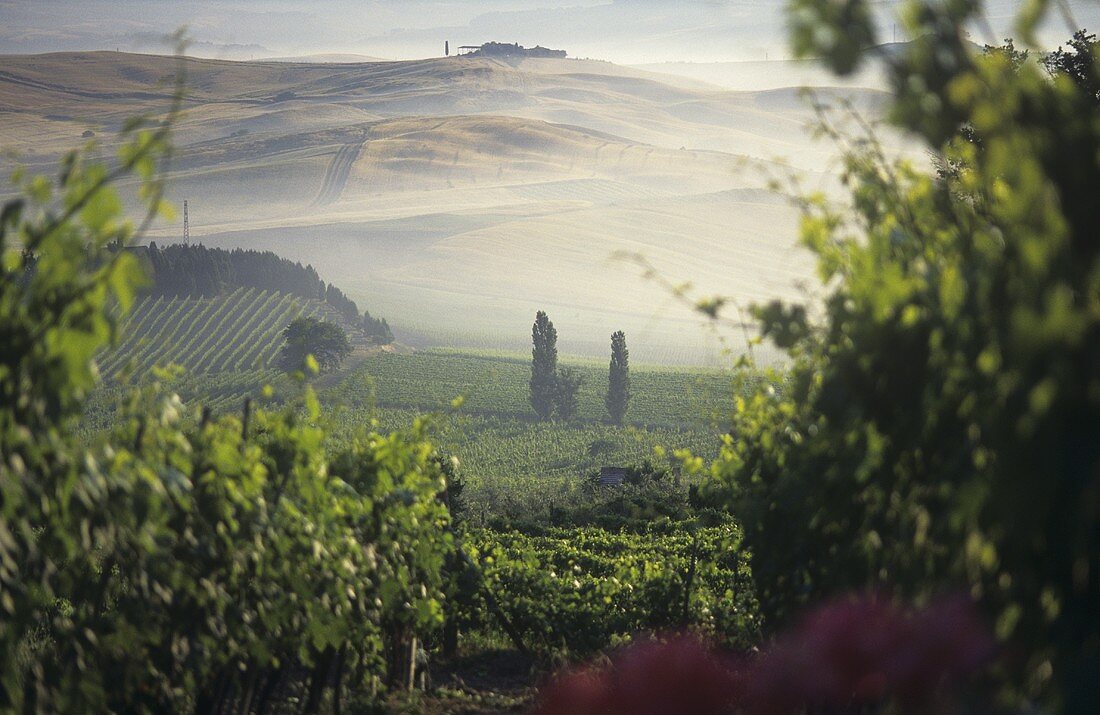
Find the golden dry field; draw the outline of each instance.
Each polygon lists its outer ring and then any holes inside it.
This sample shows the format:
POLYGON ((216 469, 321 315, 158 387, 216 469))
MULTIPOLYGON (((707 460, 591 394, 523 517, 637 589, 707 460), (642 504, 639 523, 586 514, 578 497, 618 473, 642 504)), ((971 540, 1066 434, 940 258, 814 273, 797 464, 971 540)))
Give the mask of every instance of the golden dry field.
MULTIPOLYGON (((621 254, 643 255, 669 282, 692 284, 694 294, 725 294, 745 303, 814 290, 809 260, 796 245, 797 215, 785 198, 766 189, 769 180, 794 175, 806 190, 835 189, 836 148, 809 135, 816 113, 797 87, 740 92, 692 79, 586 60, 450 58, 397 62, 321 63, 241 62, 105 52, 6 57, 0 73, 0 141, 6 165, 18 161, 45 172, 89 130, 107 153, 123 120, 137 113, 160 113, 168 105, 177 68, 186 70, 187 110, 177 129, 168 196, 178 205, 189 201, 193 239, 217 246, 264 248, 309 264, 373 312, 387 316, 404 342, 485 348, 521 348, 534 310, 546 309, 559 327, 563 351, 602 355, 611 331, 625 329, 639 360, 721 364, 725 347, 739 350, 744 336, 708 330, 702 319, 621 254)), ((873 120, 885 95, 876 88, 819 88, 819 102, 849 102, 873 120)), ((179 221, 154 228, 149 238, 165 244, 181 238, 179 221)))

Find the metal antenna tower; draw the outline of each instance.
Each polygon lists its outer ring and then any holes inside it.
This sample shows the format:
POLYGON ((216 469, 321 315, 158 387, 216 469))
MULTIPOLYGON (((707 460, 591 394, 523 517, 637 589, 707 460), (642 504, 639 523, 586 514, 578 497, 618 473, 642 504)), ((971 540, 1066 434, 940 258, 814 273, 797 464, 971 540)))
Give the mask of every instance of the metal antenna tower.
POLYGON ((183 241, 185 245, 189 245, 190 239, 189 214, 188 213, 188 203, 185 199, 183 209, 183 241))

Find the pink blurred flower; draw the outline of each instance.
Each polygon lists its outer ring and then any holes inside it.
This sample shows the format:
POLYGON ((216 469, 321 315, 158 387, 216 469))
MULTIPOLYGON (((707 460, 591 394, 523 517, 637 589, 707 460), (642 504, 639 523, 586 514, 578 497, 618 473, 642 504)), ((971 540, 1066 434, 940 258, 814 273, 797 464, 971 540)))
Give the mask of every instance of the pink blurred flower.
POLYGON ((541 715, 666 715, 673 713, 696 715, 721 715, 736 711, 742 682, 735 661, 714 652, 693 636, 678 636, 666 641, 653 640, 636 643, 622 652, 612 665, 604 668, 574 671, 565 675, 544 691, 537 713, 541 715))
POLYGON ((589 667, 569 671, 559 676, 548 686, 541 690, 539 704, 535 711, 538 715, 595 715, 618 712, 606 670, 598 668, 589 667))
POLYGON ((994 654, 995 642, 966 598, 944 599, 916 612, 907 612, 878 597, 837 601, 814 611, 750 664, 713 651, 691 635, 639 642, 622 651, 610 665, 570 671, 543 690, 537 715, 721 715, 727 713, 795 713, 819 709, 840 710, 870 704, 893 702, 905 706, 926 705, 945 695, 956 682, 985 664, 994 654))
POLYGON ((872 597, 835 602, 810 613, 795 629, 782 636, 752 667, 748 695, 754 709, 760 712, 797 712, 809 705, 837 707, 891 700, 907 705, 931 701, 960 678, 974 671, 993 655, 995 643, 966 599, 942 600, 910 614, 881 599, 872 597))

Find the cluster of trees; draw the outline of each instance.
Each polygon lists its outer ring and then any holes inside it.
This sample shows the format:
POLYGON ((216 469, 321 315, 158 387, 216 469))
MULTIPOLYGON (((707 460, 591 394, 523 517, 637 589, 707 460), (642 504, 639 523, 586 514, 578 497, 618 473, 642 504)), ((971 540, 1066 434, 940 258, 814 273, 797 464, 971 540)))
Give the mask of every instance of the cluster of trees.
MULTIPOLYGON (((1082 29, 1075 32, 1067 44, 1069 49, 1060 46, 1054 51, 1040 54, 1039 63, 1054 81, 1068 81, 1077 86, 1080 96, 1086 100, 1090 98, 1100 108, 1100 73, 1096 70, 1094 62, 1098 45, 1097 36, 1082 29)), ((984 45, 981 52, 984 56, 1003 63, 1014 74, 1018 74, 1032 56, 1030 49, 1018 49, 1013 38, 1006 38, 1003 45, 984 45)), ((939 178, 947 180, 958 179, 958 173, 966 167, 965 160, 934 152, 933 159, 939 178)), ((985 148, 981 136, 972 122, 967 121, 960 125, 958 135, 960 139, 974 145, 974 151, 981 151, 985 148)))
POLYGON ((357 305, 335 286, 331 284, 326 285, 322 284, 323 288, 323 300, 333 307, 342 318, 349 323, 354 324, 361 320, 357 305))
POLYGON ((146 248, 129 249, 144 257, 152 280, 147 290, 150 295, 171 298, 216 297, 241 287, 253 287, 265 290, 274 290, 328 303, 350 325, 361 327, 370 339, 381 344, 393 342, 392 331, 384 318, 375 318, 368 313, 360 315, 357 304, 334 285, 325 283, 312 266, 291 261, 269 251, 212 248, 197 244, 173 244, 160 249, 154 241, 146 248))
POLYGON ((130 249, 147 259, 151 283, 147 290, 153 296, 192 298, 217 296, 240 287, 255 287, 267 290, 276 290, 305 298, 327 300, 327 287, 313 267, 285 259, 270 251, 213 248, 198 244, 171 244, 162 248, 152 241, 147 248, 138 247, 130 249))
MULTIPOLYGON (((578 394, 582 379, 575 369, 557 366, 557 331, 545 311, 538 311, 532 329, 532 372, 529 384, 531 405, 539 419, 544 421, 552 419, 570 420, 576 415, 578 407, 578 394)), ((612 354, 609 369, 609 384, 605 402, 611 420, 616 424, 622 424, 629 406, 629 368, 625 334, 621 331, 612 334, 611 345, 612 354)))
POLYGON ((394 343, 394 337, 390 326, 385 318, 377 318, 371 315, 369 311, 364 311, 362 318, 362 327, 369 339, 378 344, 383 345, 394 343))
POLYGON ((322 283, 323 291, 323 299, 330 305, 334 307, 341 316, 348 324, 359 326, 373 343, 384 345, 392 343, 394 339, 392 331, 386 319, 373 317, 368 310, 359 316, 357 304, 331 283, 326 286, 322 283))

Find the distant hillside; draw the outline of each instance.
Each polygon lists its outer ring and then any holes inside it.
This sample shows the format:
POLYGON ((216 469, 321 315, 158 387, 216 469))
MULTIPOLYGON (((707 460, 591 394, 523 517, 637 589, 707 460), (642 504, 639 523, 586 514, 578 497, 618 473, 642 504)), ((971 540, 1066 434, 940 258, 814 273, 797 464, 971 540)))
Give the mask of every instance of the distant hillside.
POLYGON ((832 73, 815 60, 804 60, 763 59, 754 61, 715 62, 711 63, 670 62, 640 65, 634 67, 639 70, 703 82, 730 90, 745 91, 754 91, 809 87, 838 87, 883 90, 888 89, 888 79, 884 65, 878 62, 868 63, 850 76, 840 77, 832 73))
POLYGON ((323 303, 276 291, 239 288, 228 294, 211 298, 183 298, 147 297, 136 304, 122 327, 123 341, 114 349, 108 351, 97 360, 104 378, 113 378, 129 367, 138 377, 153 367, 171 364, 182 365, 191 375, 264 369, 272 365, 282 345, 281 331, 298 316, 333 318, 333 311, 323 303))
POLYGON ((349 64, 382 62, 389 61, 384 58, 366 55, 341 53, 321 53, 296 56, 274 57, 267 57, 258 61, 269 62, 278 62, 292 64, 349 64))
MULTIPOLYGON (((281 164, 293 161, 300 181, 310 174, 317 150, 347 143, 346 133, 384 119, 462 115, 500 115, 578 126, 614 135, 624 140, 675 149, 685 146, 743 153, 750 144, 737 138, 747 132, 756 141, 768 141, 774 134, 746 99, 697 82, 589 60, 483 54, 399 62, 320 63, 252 62, 188 59, 186 63, 191 108, 175 135, 185 163, 196 149, 206 153, 201 166, 222 165, 246 156, 254 163, 261 158, 278 156, 281 164), (221 148, 225 155, 209 153, 221 148)), ((49 160, 90 130, 106 140, 128 115, 163 108, 177 64, 172 57, 98 52, 6 57, 0 76, 0 105, 9 111, 0 141, 20 148, 27 160, 49 160)))
MULTIPOLYGON (((798 214, 794 207, 757 196, 772 181, 828 192, 838 187, 835 144, 809 139, 817 114, 796 90, 733 92, 702 82, 589 60, 480 55, 395 62, 320 64, 187 59, 188 107, 172 135, 176 148, 167 182, 168 199, 178 206, 189 200, 192 236, 210 246, 269 250, 309 265, 353 299, 423 337, 423 343, 518 349, 535 309, 552 310, 569 350, 603 356, 611 331, 626 330, 638 358, 710 361, 724 347, 687 304, 678 305, 634 263, 608 257, 643 254, 672 282, 690 282, 702 294, 726 295, 741 303, 802 295, 817 283, 810 262, 797 246, 798 214)), ((117 149, 116 131, 130 115, 164 111, 177 61, 170 57, 99 52, 5 57, 0 74, 0 149, 17 146, 28 169, 54 175, 57 158, 93 132, 105 155, 117 149)), ((818 93, 878 116, 881 91, 843 89, 818 93)), ((182 225, 153 226, 149 234, 161 246, 181 240, 182 225)), ((887 151, 911 146, 887 134, 882 138, 887 151)), ((133 187, 122 185, 123 199, 136 208, 133 187)), ((258 289, 287 291, 291 288, 258 284, 258 289)), ((0 150, 0 174, 9 166, 0 150)))
MULTIPOLYGON (((633 69, 693 80, 738 91, 755 91, 789 88, 838 88, 888 91, 890 87, 889 61, 905 51, 910 42, 891 42, 864 49, 864 60, 857 70, 846 76, 839 76, 830 71, 818 59, 766 59, 712 62, 669 62, 633 65, 633 69)), ((970 49, 976 53, 981 51, 982 45, 970 42, 970 49)))
POLYGON ((341 325, 354 345, 384 344, 394 341, 387 320, 360 313, 356 304, 334 285, 324 283, 311 266, 293 262, 266 251, 234 250, 177 244, 161 248, 154 244, 131 249, 147 264, 152 280, 122 326, 122 343, 100 355, 98 362, 103 376, 111 379, 130 369, 138 377, 157 365, 179 364, 191 374, 244 372, 272 367, 283 343, 282 331, 297 317, 314 317, 341 325))
POLYGON ((386 319, 372 317, 368 311, 360 315, 358 306, 338 288, 321 280, 312 266, 290 261, 269 251, 211 248, 201 245, 174 244, 161 249, 155 243, 133 249, 147 264, 152 280, 146 292, 153 298, 217 298, 239 289, 246 288, 281 292, 307 300, 314 300, 324 303, 353 335, 369 342, 385 344, 394 340, 386 319))

